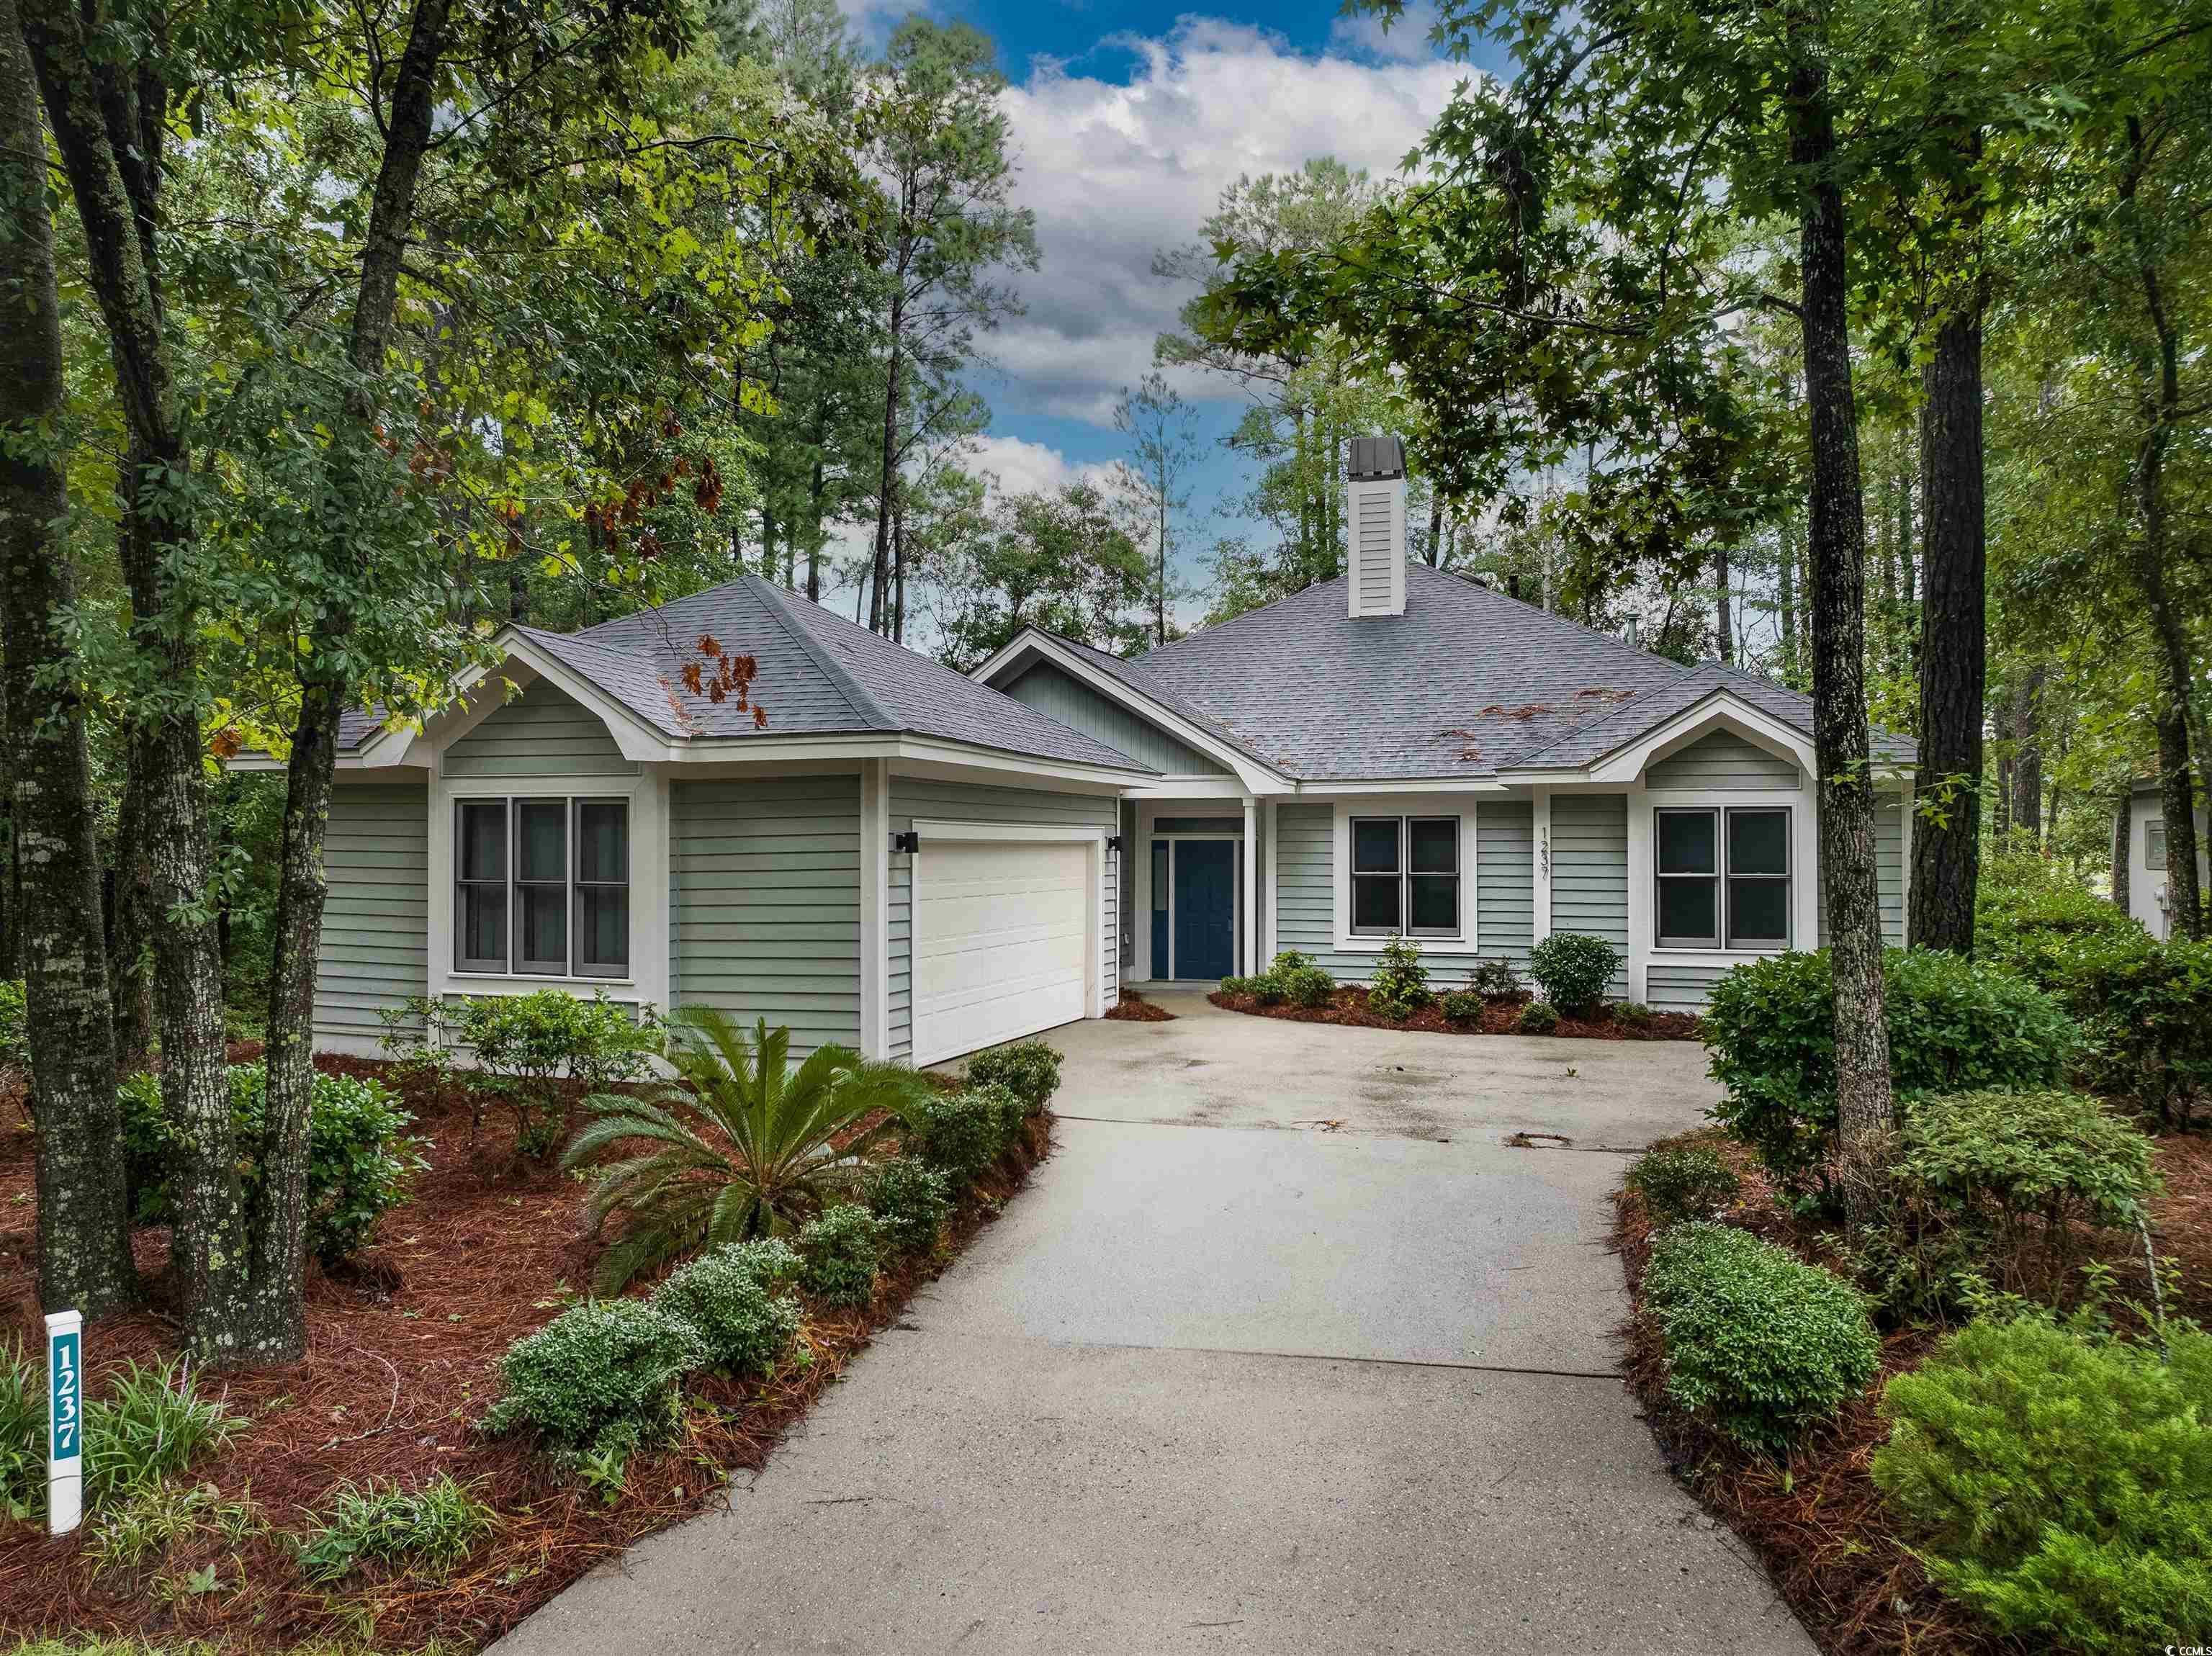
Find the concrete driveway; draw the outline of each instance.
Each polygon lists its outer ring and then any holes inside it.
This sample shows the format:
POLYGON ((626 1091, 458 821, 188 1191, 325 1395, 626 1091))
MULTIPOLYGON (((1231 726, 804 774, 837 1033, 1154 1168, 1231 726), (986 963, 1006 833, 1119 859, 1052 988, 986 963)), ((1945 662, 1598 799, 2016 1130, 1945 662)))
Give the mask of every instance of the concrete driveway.
POLYGON ((728 1508, 659 1536, 556 1599, 501 1644, 514 1653, 702 1652, 1600 1652, 1808 1656, 1814 1649, 1753 1563, 1671 1481, 1615 1371, 1622 1283, 1604 1236, 1625 1152, 1696 1122, 1712 1094, 1695 1046, 1436 1036, 1296 1024, 1221 1013, 1194 995, 1162 995, 1177 1022, 1072 1025, 1052 1038, 1066 1053, 1058 1150, 1001 1221, 864 1356, 759 1477, 733 1487, 728 1508), (1515 1133, 1563 1135, 1566 1148, 1514 1148, 1515 1133))

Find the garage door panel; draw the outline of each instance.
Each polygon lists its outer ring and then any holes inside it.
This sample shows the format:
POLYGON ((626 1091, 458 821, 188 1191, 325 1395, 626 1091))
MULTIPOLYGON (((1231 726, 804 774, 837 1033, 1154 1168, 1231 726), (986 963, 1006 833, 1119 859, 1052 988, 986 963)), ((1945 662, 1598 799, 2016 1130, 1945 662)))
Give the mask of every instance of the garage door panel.
POLYGON ((1085 1016, 1092 905, 1091 851, 1084 842, 982 841, 969 843, 932 838, 917 863, 914 897, 913 973, 917 1059, 927 1063, 1085 1016))

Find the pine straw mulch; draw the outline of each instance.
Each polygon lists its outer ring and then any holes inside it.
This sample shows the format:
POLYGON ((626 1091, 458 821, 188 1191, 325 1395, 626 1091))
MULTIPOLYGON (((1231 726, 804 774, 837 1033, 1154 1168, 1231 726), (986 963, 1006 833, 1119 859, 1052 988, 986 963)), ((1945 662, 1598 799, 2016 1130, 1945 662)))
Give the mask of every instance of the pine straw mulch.
MULTIPOLYGON (((626 1487, 614 1506, 560 1476, 522 1441, 484 1441, 474 1429, 497 1389, 495 1362, 511 1342, 548 1322, 584 1287, 600 1247, 582 1231, 578 1185, 548 1168, 505 1174, 506 1146, 471 1152, 460 1098, 410 1095, 431 1166, 416 1178, 412 1202, 382 1220, 378 1245, 337 1277, 310 1268, 308 1357, 295 1367, 200 1380, 202 1395, 221 1399, 252 1422, 228 1448, 193 1465, 186 1477, 252 1503, 270 1528, 234 1548, 204 1534, 133 1570, 93 1571, 77 1536, 51 1540, 37 1525, 0 1522, 0 1632, 17 1638, 63 1633, 205 1640, 224 1650, 266 1652, 323 1638, 393 1650, 487 1644, 592 1568, 647 1534, 721 1503, 729 1475, 762 1468, 782 1433, 1025 1182, 1050 1147, 1050 1117, 1039 1118, 956 1215, 943 1253, 888 1271, 867 1311, 809 1307, 802 1338, 813 1360, 761 1383, 698 1376, 681 1441, 630 1460, 626 1487), (443 1471, 470 1485, 499 1513, 499 1530, 449 1580, 427 1580, 373 1565, 333 1587, 307 1584, 295 1564, 291 1541, 345 1482, 418 1485, 443 1471), (212 1565, 213 1590, 185 1590, 191 1572, 212 1565)), ((0 1131, 0 1328, 38 1349, 32 1146, 12 1110, 0 1131)), ((175 1350, 175 1323, 157 1308, 101 1321, 84 1337, 93 1392, 125 1360, 166 1357, 175 1350)), ((139 1262, 150 1278, 166 1262, 166 1233, 139 1233, 139 1262)), ((375 1074, 381 1064, 325 1057, 326 1071, 375 1074)))
MULTIPOLYGON (((1462 1024, 1446 1020, 1437 1000, 1402 1019, 1393 1020, 1369 1011, 1365 987, 1338 987, 1328 1006, 1310 1008, 1286 1004, 1262 1005, 1250 994, 1227 995, 1217 991, 1207 995, 1212 1004, 1238 1013, 1293 1021, 1462 1035, 1522 1034, 1517 1021, 1528 1000, 1525 997, 1488 998, 1480 1022, 1462 1024)), ((1598 1017, 1584 1020, 1561 1015, 1553 1036, 1617 1040, 1694 1040, 1701 1039, 1702 1022, 1692 1014, 1653 1011, 1644 1022, 1632 1025, 1615 1019, 1606 1007, 1598 1017)))
POLYGON ((1136 992, 1124 989, 1121 991, 1116 1004, 1103 1015, 1106 1018, 1118 1021, 1157 1022, 1173 1021, 1177 1016, 1155 1003, 1150 1001, 1136 992))
MULTIPOLYGON (((1784 1465, 1747 1453, 1668 1398, 1663 1337, 1642 1307, 1641 1283, 1655 1232, 1638 1196, 1626 1187, 1617 1192, 1613 1244, 1621 1257, 1633 1308, 1622 1330, 1627 1381, 1674 1474, 1759 1556, 1771 1580, 1824 1653, 1843 1656, 2027 1656, 2032 1646, 1997 1635, 1939 1592, 1892 1529, 1871 1476, 1872 1458, 1889 1431, 1877 1408, 1890 1376, 1915 1368, 1936 1346, 1943 1330, 1913 1326, 1885 1336, 1877 1380, 1832 1422, 1811 1432, 1784 1465)), ((2212 1311, 2212 1137, 2177 1134, 2160 1137, 2156 1158, 2166 1192, 2154 1203, 2151 1228, 2158 1253, 2181 1260, 2183 1295, 2168 1313, 2204 1318, 2212 1311)), ((1747 1149, 1710 1127, 1662 1142, 1665 1145, 1704 1144, 1718 1151, 1742 1178, 1742 1194, 1724 1220, 1820 1263, 1833 1265, 1814 1239, 1821 1222, 1800 1222, 1781 1204, 1747 1149)), ((2117 1238, 2105 1250, 2129 1294, 2139 1293, 2144 1273, 2140 1250, 2117 1238)))

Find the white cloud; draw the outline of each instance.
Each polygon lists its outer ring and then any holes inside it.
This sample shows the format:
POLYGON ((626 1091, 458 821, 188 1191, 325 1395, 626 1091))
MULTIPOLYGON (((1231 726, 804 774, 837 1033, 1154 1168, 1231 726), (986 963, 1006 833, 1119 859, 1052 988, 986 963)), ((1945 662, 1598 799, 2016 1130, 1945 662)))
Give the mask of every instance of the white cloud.
POLYGON ((993 498, 1006 494, 1050 492, 1078 480, 1104 485, 1112 482, 1115 470, 1110 464, 1071 462, 1062 452, 1049 446, 1012 435, 994 434, 973 440, 964 447, 960 464, 966 471, 995 479, 993 498))
MULTIPOLYGON (((1223 189, 1242 174, 1289 171, 1322 154, 1386 177, 1422 136, 1467 70, 1429 58, 1390 55, 1425 27, 1411 19, 1374 51, 1359 39, 1329 55, 1305 57, 1271 33, 1218 20, 1186 17, 1165 39, 1118 38, 1103 44, 1136 57, 1127 83, 1069 74, 1060 64, 1042 63, 1005 97, 1022 169, 1018 199, 1036 211, 1043 268, 1020 283, 1029 310, 988 343, 992 355, 1042 412, 1108 424, 1117 392, 1150 368, 1154 336, 1170 326, 1187 291, 1152 275, 1154 251, 1193 241, 1223 189)), ((1231 395, 1225 385, 1201 382, 1184 385, 1186 394, 1231 395)))
POLYGON ((1386 29, 1382 21, 1368 11, 1349 17, 1340 15, 1332 21, 1329 38, 1331 52, 1380 61, 1416 64, 1431 59, 1436 52, 1428 36, 1438 20, 1436 7, 1426 0, 1411 0, 1398 20, 1386 29))

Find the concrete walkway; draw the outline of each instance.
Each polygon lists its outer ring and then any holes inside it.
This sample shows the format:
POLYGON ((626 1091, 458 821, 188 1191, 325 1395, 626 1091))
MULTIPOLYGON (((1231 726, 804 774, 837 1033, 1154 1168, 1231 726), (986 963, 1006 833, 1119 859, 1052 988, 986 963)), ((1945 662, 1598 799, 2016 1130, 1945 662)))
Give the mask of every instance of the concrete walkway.
POLYGON ((1814 1649, 1758 1570, 1672 1482, 1615 1373, 1623 1291, 1604 1234, 1625 1151, 1695 1123, 1712 1093, 1695 1046, 1432 1036, 1286 1023, 1218 1012, 1194 996, 1163 996, 1176 1022, 1078 1024, 1052 1037, 1068 1053, 1057 1152, 1001 1221, 861 1359, 759 1477, 732 1489, 729 1509, 663 1533, 550 1604, 499 1647, 532 1656, 674 1653, 1605 1652, 1807 1656, 1814 1649), (1514 1132, 1565 1134, 1570 1149, 1511 1148, 1514 1132))

